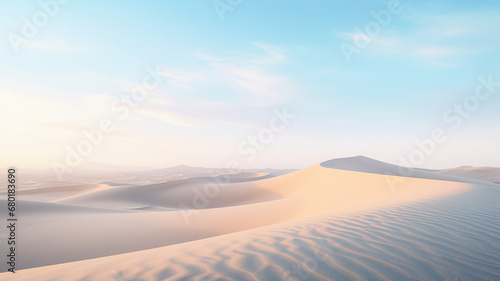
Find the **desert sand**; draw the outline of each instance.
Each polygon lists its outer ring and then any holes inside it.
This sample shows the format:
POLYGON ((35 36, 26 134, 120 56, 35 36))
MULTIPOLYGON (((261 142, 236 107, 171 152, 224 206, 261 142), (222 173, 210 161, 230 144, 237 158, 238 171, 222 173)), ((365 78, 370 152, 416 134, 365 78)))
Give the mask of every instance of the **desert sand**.
MULTIPOLYGON (((43 187, 22 191, 19 195, 19 244, 17 273, 0 272, 0 280, 341 280, 500 280, 500 190, 498 169, 466 167, 446 170, 407 169, 359 156, 327 161, 298 171, 274 177, 263 172, 214 177, 196 177, 144 185, 118 185, 96 184, 69 186, 43 187)), ((3 261, 1 271, 7 271, 3 261)))

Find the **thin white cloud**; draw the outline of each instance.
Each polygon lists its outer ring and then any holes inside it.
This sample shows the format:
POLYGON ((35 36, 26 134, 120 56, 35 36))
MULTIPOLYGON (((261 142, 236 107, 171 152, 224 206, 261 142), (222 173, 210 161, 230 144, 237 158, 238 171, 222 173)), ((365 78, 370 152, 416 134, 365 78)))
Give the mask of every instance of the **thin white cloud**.
POLYGON ((162 76, 168 78, 168 83, 177 87, 185 89, 192 89, 191 85, 195 82, 200 82, 204 80, 203 76, 201 73, 194 71, 183 71, 165 68, 163 68, 160 74, 162 76))
MULTIPOLYGON (((236 106, 243 105, 249 108, 260 108, 277 104, 290 100, 296 90, 296 85, 291 79, 272 72, 276 65, 284 62, 285 58, 280 49, 273 46, 261 43, 254 44, 264 51, 257 54, 240 53, 219 57, 199 52, 193 55, 207 63, 203 65, 197 65, 196 69, 185 68, 181 70, 162 66, 160 75, 166 79, 156 91, 143 103, 136 109, 131 117, 137 123, 146 118, 154 119, 166 124, 181 127, 217 127, 232 126, 246 128, 252 128, 256 127, 249 117, 231 109, 236 106), (213 91, 212 85, 217 85, 217 89, 224 88, 227 94, 221 94, 219 99, 214 100, 213 95, 206 90, 213 91)), ((81 102, 87 107, 97 108, 110 104, 110 96, 89 95, 81 102)), ((89 78, 94 78, 120 84, 119 90, 127 92, 138 83, 125 80, 93 75, 89 78)))
POLYGON ((281 99, 285 99, 292 90, 291 82, 284 77, 267 73, 263 68, 248 66, 242 67, 227 65, 219 65, 218 68, 236 85, 245 92, 253 96, 267 99, 267 101, 276 101, 281 99))
POLYGON ((281 48, 267 44, 261 43, 252 43, 264 52, 256 53, 243 53, 235 55, 233 59, 222 59, 211 57, 210 64, 212 77, 219 79, 221 84, 225 84, 229 85, 235 90, 235 94, 239 95, 247 102, 258 106, 275 104, 290 100, 294 96, 297 86, 293 81, 287 77, 273 72, 274 67, 285 62, 286 58, 281 48))
POLYGON ((426 63, 425 59, 446 59, 446 58, 464 55, 470 53, 468 49, 451 45, 426 43, 427 42, 419 42, 416 40, 409 38, 383 37, 378 37, 371 40, 367 51, 376 55, 384 55, 404 57, 412 57, 416 59, 423 59, 426 63))
POLYGON ((498 24, 498 19, 499 15, 498 11, 486 10, 488 11, 471 11, 448 14, 441 14, 437 15, 433 14, 427 14, 417 13, 408 18, 422 27, 418 31, 419 34, 424 34, 432 36, 447 36, 451 37, 456 36, 462 36, 482 34, 491 34, 492 31, 499 29, 498 24))
POLYGON ((193 55, 199 59, 206 61, 208 61, 217 62, 221 60, 217 58, 209 55, 202 52, 197 52, 193 55))
MULTIPOLYGON (((206 100, 206 92, 201 92, 208 85, 217 85, 218 88, 223 87, 230 90, 225 90, 228 94, 239 97, 235 98, 222 97, 224 102, 240 100, 253 105, 259 106, 275 104, 290 100, 296 91, 297 85, 290 79, 277 73, 273 73, 273 69, 278 65, 284 63, 286 59, 281 48, 263 43, 251 43, 258 47, 259 51, 254 53, 240 52, 217 57, 211 54, 200 52, 194 53, 194 56, 207 63, 202 66, 198 66, 196 70, 181 70, 170 68, 162 68, 162 76, 167 78, 165 85, 171 85, 181 90, 191 90, 188 94, 191 98, 195 95, 201 100, 206 100), (191 91, 195 89, 199 91, 191 91)), ((160 103, 175 104, 176 96, 186 95, 187 94, 170 89, 175 93, 168 93, 172 97, 167 101, 156 100, 155 102, 160 103)))
POLYGON ((248 63, 257 64, 276 64, 283 63, 285 60, 285 55, 283 54, 283 50, 278 47, 271 45, 262 43, 254 42, 253 44, 258 47, 263 51, 264 51, 265 55, 261 55, 249 54, 250 60, 249 58, 248 63))
POLYGON ((333 32, 337 37, 343 41, 359 48, 360 52, 378 56, 386 56, 404 58, 412 58, 423 64, 441 67, 451 67, 460 65, 460 58, 469 55, 481 52, 493 45, 482 41, 488 40, 490 34, 497 34, 499 29, 497 19, 498 13, 490 11, 471 11, 473 12, 458 13, 445 15, 421 14, 417 13, 406 15, 401 15, 402 19, 414 26, 403 31, 396 28, 399 26, 390 26, 381 32, 378 36, 370 37, 361 32, 333 32), (473 42, 483 42, 479 44, 473 42))
POLYGON ((458 48, 449 47, 441 46, 433 46, 429 47, 424 46, 416 47, 412 56, 429 58, 436 57, 444 57, 460 55, 465 53, 465 51, 458 48))
POLYGON ((149 100, 150 103, 158 105, 162 105, 171 106, 175 105, 175 102, 170 99, 162 97, 151 97, 149 100))
POLYGON ((178 113, 171 110, 163 109, 148 107, 143 106, 137 110, 137 113, 147 117, 155 119, 167 124, 180 127, 197 127, 202 125, 199 119, 191 117, 190 116, 178 113))
POLYGON ((39 50, 54 53, 80 53, 86 51, 86 47, 76 47, 72 46, 60 39, 56 38, 50 38, 46 39, 39 39, 37 40, 33 39, 23 45, 23 48, 28 49, 39 50))

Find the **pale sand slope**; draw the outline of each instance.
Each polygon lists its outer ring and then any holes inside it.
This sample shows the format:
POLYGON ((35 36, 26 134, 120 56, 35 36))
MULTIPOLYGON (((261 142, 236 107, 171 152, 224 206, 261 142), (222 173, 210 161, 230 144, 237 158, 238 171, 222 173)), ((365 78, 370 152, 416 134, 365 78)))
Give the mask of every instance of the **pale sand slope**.
MULTIPOLYGON (((21 232, 25 236, 19 253, 21 266, 30 267, 121 253, 190 241, 212 236, 216 237, 150 250, 78 262, 19 271, 13 280, 163 280, 168 277, 187 280, 213 280, 219 275, 236 280, 279 280, 288 270, 295 279, 312 280, 329 278, 371 280, 381 279, 406 280, 415 277, 419 280, 433 280, 437 277, 466 274, 493 279, 498 277, 498 223, 498 187, 416 178, 401 178, 396 188, 389 186, 387 177, 367 170, 367 164, 378 166, 376 161, 358 157, 343 160, 349 166, 357 161, 366 170, 356 172, 332 169, 328 162, 280 177, 251 182, 226 185, 203 210, 195 210, 188 224, 176 206, 183 201, 188 206, 193 196, 193 188, 199 188, 203 181, 192 180, 183 183, 102 190, 62 200, 66 204, 25 202, 21 232), (120 270, 124 268, 139 279, 120 278, 120 270), (264 228, 251 229, 280 222, 289 222, 264 228), (125 210, 143 205, 143 211, 125 210), (239 233, 216 236, 240 230, 248 230, 239 233), (460 192, 466 192, 464 196, 449 197, 460 192), (337 246, 332 250, 328 240, 337 246), (301 264, 311 265, 312 271, 301 264), (324 215, 320 218, 310 219, 316 215, 324 215), (151 207, 161 211, 151 212, 151 207)), ((0 279, 12 278, 11 273, 2 273, 0 279)))
POLYGON ((329 215, 195 241, 188 243, 119 255, 20 271, 11 279, 12 275, 0 274, 0 280, 152 280, 500 280, 500 247, 498 241, 498 215, 500 211, 498 205, 498 190, 488 187, 479 187, 458 195, 440 199, 434 199, 342 215, 329 215))

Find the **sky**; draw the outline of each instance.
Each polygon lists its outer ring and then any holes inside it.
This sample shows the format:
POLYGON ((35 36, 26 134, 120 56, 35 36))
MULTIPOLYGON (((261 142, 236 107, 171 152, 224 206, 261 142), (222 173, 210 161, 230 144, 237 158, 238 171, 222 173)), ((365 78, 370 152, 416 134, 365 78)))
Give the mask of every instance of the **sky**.
POLYGON ((158 168, 179 165, 223 167, 236 163, 240 168, 302 168, 334 158, 361 155, 396 164, 427 168, 447 168, 467 165, 500 167, 500 76, 500 3, 496 1, 265 1, 230 0, 137 1, 0 1, 0 125, 2 129, 0 166, 51 169, 76 169, 85 162, 158 168))

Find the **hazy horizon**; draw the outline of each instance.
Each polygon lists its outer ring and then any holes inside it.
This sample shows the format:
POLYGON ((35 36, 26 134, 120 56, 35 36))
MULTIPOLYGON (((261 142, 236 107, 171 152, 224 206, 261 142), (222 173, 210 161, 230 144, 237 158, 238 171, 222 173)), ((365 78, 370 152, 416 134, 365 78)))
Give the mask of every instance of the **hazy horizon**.
MULTIPOLYGON (((138 172, 143 171, 167 169, 181 167, 198 168, 203 169, 226 170, 232 170, 222 166, 199 166, 186 164, 182 164, 163 166, 150 166, 110 164, 99 162, 88 161, 79 165, 73 169, 68 175, 72 172, 89 171, 98 171, 96 170, 115 172, 123 172, 136 171, 138 172)), ((291 167, 251 167, 236 169, 233 171, 243 170, 241 171, 250 170, 299 170, 331 160, 335 159, 339 159, 360 157, 364 157, 378 161, 380 160, 364 156, 365 155, 351 155, 344 157, 332 158, 309 165, 305 166, 291 167)), ((422 169, 439 170, 445 170, 461 168, 496 168, 500 169, 500 167, 492 166, 484 166, 460 165, 459 166, 445 167, 422 168, 422 169)), ((31 167, 21 167, 21 171, 27 171, 31 172, 36 171, 45 171, 54 172, 52 167, 43 168, 31 167)), ((399 163, 395 163, 380 161, 382 162, 399 166, 399 163)), ((3 168, 9 168, 13 167, 18 168, 15 166, 6 166, 3 168)), ((412 167, 410 166, 402 166, 405 167, 412 167)))

